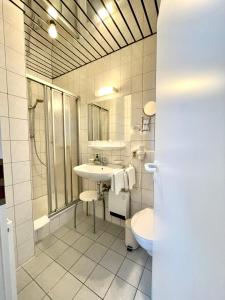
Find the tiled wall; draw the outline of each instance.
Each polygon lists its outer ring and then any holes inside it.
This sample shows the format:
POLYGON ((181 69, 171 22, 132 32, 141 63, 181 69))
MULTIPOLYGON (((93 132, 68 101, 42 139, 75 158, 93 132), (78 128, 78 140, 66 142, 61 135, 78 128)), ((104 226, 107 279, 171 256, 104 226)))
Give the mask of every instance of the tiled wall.
POLYGON ((0 114, 3 149, 4 168, 6 191, 6 197, 8 217, 13 220, 15 232, 15 247, 18 266, 32 256, 34 252, 32 211, 31 188, 30 151, 28 133, 28 109, 25 72, 24 43, 23 13, 8 0, 2 0, 0 3, 0 114))
MULTIPOLYGON (((132 200, 131 202, 132 214, 141 209, 146 207, 153 206, 153 180, 152 175, 147 173, 144 169, 144 163, 153 160, 154 152, 154 120, 152 121, 151 132, 144 135, 139 133, 135 126, 140 125, 145 103, 151 100, 155 101, 155 80, 156 58, 156 35, 136 43, 77 70, 69 73, 54 80, 54 84, 58 85, 76 94, 81 96, 80 142, 80 157, 82 163, 88 162, 89 158, 93 157, 96 152, 88 148, 87 121, 87 104, 95 101, 95 91, 104 86, 113 86, 120 89, 120 95, 125 96, 130 95, 131 99, 130 114, 131 122, 130 135, 130 139, 127 143, 126 149, 121 151, 108 151, 100 154, 107 157, 109 161, 120 159, 126 164, 130 162, 135 166, 137 174, 137 182, 136 187, 131 194, 132 200), (145 161, 141 162, 132 157, 132 150, 134 150, 140 145, 144 145, 147 151, 145 161)), ((85 180, 84 183, 84 189, 94 188, 94 184, 85 180)), ((96 212, 100 217, 102 214, 100 206, 96 212)), ((118 220, 109 216, 106 217, 114 222, 118 222, 118 220)))

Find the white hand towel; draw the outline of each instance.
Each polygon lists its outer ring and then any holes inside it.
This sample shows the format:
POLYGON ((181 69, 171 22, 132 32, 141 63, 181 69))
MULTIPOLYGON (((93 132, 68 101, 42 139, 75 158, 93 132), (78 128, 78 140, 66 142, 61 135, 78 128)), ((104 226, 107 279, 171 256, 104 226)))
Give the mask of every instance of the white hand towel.
POLYGON ((133 190, 132 189, 136 182, 135 174, 135 170, 133 166, 129 166, 126 170, 126 171, 128 178, 129 190, 133 190))
POLYGON ((124 170, 122 169, 118 169, 120 170, 115 170, 113 173, 111 180, 111 190, 117 195, 119 194, 122 189, 124 189, 124 170))

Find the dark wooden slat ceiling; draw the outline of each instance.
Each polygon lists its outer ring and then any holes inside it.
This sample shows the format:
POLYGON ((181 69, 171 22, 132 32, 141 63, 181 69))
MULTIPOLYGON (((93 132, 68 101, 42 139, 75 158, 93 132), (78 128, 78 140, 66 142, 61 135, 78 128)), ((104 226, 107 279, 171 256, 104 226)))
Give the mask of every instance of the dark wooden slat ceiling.
POLYGON ((24 8, 25 39, 27 68, 35 71, 51 79, 53 79, 121 49, 156 33, 156 26, 158 11, 157 0, 19 0, 24 8), (57 39, 51 39, 48 33, 49 21, 54 19, 58 33, 57 39), (50 15, 49 8, 53 8, 58 18, 54 18, 50 15))

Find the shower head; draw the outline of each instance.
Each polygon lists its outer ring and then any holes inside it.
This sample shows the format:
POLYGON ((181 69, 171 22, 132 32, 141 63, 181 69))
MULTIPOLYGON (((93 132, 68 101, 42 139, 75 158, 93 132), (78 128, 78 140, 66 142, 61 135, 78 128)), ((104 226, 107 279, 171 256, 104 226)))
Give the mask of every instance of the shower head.
POLYGON ((35 109, 38 103, 42 103, 45 101, 42 99, 36 99, 36 101, 34 105, 33 106, 29 106, 28 109, 31 109, 29 110, 34 109, 35 109))

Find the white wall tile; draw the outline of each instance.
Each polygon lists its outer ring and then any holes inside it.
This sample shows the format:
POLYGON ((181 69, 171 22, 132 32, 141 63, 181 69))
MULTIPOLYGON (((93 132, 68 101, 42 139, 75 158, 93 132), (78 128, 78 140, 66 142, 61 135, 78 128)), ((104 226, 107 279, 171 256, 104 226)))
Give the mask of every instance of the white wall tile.
POLYGON ((11 71, 20 75, 26 76, 25 75, 25 59, 24 54, 18 52, 10 48, 6 47, 6 66, 7 70, 11 71))
POLYGON ((155 71, 150 72, 146 73, 143 76, 143 90, 154 89, 156 84, 156 78, 155 78, 156 76, 155 71))
POLYGON ((13 186, 14 194, 14 202, 15 204, 19 204, 26 201, 30 200, 32 195, 31 190, 31 182, 29 181, 25 182, 23 182, 16 184, 13 186))
POLYGON ((8 93, 12 95, 14 95, 20 97, 26 98, 26 81, 25 77, 22 76, 11 72, 7 72, 8 88, 8 93))
POLYGON ((0 116, 8 116, 8 105, 7 98, 7 94, 1 93, 0 94, 0 116))
MULTIPOLYGON (((23 98, 15 97, 17 96, 8 95, 9 107, 9 117, 13 118, 26 119, 28 118, 28 109, 27 100, 26 100, 23 98)), ((1 107, 0 110, 1 112, 1 107)))
POLYGON ((13 49, 18 52, 22 54, 24 54, 25 49, 24 44, 24 32, 20 30, 14 29, 16 28, 12 25, 6 22, 4 22, 5 40, 5 45, 8 47, 13 49))
POLYGON ((30 161, 26 161, 28 162, 24 162, 12 163, 13 181, 14 184, 30 180, 30 161))
POLYGON ((3 44, 0 44, 0 68, 5 68, 5 49, 3 44))
POLYGON ((9 119, 5 117, 0 117, 0 124, 1 136, 1 140, 10 140, 9 129, 9 119))
POLYGON ((27 141, 12 141, 11 144, 11 148, 12 162, 28 161, 30 157, 29 154, 29 142, 27 141))
POLYGON ((31 219, 32 215, 32 201, 27 201, 21 204, 15 205, 15 217, 16 225, 22 224, 23 223, 31 219))
MULTIPOLYGON (((10 134, 11 140, 15 140, 19 141, 24 140, 22 141, 28 140, 28 122, 27 120, 23 120, 19 119, 10 118, 10 134)), ((19 150, 20 149, 16 150, 19 151, 19 150)))
POLYGON ((27 242, 23 244, 17 248, 17 251, 18 265, 22 265, 24 263, 30 258, 34 255, 34 243, 33 239, 29 239, 31 240, 25 241, 27 242))
POLYGON ((34 221, 30 220, 23 223, 24 224, 18 225, 16 226, 16 230, 17 246, 19 246, 25 243, 26 243, 27 240, 33 239, 33 222, 34 221))
POLYGON ((11 163, 4 163, 4 182, 5 186, 13 185, 12 184, 12 168, 11 163))
POLYGON ((1 68, 0 68, 0 92, 6 93, 7 92, 7 88, 6 75, 6 70, 1 68))
POLYGON ((2 145, 3 159, 4 163, 8 163, 11 162, 11 154, 10 141, 2 141, 2 145))
POLYGON ((18 9, 13 3, 4 0, 3 3, 3 16, 4 20, 5 20, 19 31, 23 31, 24 26, 23 23, 23 15, 22 11, 18 10, 18 9))
POLYGON ((4 33, 3 22, 2 15, 0 15, 0 43, 3 44, 4 44, 4 33))

